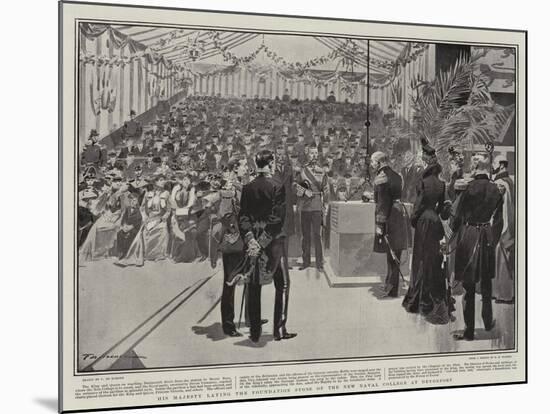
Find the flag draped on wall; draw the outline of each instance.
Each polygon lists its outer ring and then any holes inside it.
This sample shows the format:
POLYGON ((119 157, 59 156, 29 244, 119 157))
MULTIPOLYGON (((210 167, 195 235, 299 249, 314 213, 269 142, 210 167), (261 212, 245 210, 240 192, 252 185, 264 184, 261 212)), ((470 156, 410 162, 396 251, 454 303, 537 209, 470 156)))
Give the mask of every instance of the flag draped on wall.
POLYGON ((131 110, 138 110, 138 114, 148 110, 157 103, 159 97, 163 96, 168 99, 185 87, 185 83, 175 81, 177 73, 182 70, 163 56, 158 54, 109 25, 85 23, 80 23, 79 51, 80 65, 79 83, 82 96, 79 102, 79 141, 83 142, 91 129, 97 129, 100 139, 124 124, 131 110))

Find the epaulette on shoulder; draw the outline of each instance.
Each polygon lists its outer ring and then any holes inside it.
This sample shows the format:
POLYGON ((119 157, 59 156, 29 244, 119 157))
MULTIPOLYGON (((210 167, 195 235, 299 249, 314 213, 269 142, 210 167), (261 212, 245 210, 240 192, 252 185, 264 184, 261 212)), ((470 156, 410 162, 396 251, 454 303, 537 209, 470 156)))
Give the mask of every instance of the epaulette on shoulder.
POLYGON ((384 171, 382 171, 375 177, 374 181, 374 185, 379 185, 387 183, 389 179, 387 175, 384 171))

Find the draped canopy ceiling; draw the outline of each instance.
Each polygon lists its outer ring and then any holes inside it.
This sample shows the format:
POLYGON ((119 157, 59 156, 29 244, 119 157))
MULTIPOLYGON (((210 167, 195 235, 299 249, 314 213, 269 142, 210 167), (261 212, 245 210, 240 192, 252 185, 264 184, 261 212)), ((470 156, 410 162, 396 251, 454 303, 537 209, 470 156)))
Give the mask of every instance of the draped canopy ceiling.
MULTIPOLYGON (((338 62, 348 68, 353 64, 355 70, 364 72, 368 65, 367 41, 363 40, 326 37, 294 36, 236 32, 218 32, 155 27, 113 25, 113 29, 128 37, 176 65, 186 65, 196 62, 218 64, 231 64, 244 57, 250 57, 256 52, 253 59, 248 60, 264 59, 291 68, 307 68, 319 70, 334 70, 338 62), (193 49, 197 51, 196 58, 191 55, 193 49)), ((399 58, 404 58, 409 50, 411 43, 391 41, 370 41, 370 70, 372 74, 388 75, 393 71, 399 58)), ((420 49, 421 45, 413 44, 413 48, 420 49)))

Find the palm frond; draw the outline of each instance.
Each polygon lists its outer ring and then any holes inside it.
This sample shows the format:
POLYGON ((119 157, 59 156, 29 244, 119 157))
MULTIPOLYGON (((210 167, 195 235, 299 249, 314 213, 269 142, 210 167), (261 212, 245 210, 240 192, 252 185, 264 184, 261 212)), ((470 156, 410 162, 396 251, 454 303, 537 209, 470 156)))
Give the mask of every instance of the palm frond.
POLYGON ((460 57, 448 70, 439 72, 432 82, 418 82, 415 96, 412 100, 412 104, 415 111, 415 130, 418 136, 427 139, 436 150, 444 164, 448 147, 452 145, 465 148, 475 144, 483 144, 491 142, 500 142, 509 127, 515 113, 515 106, 505 107, 496 104, 492 99, 487 80, 483 74, 474 74, 475 57, 460 57))
POLYGON ((418 85, 418 93, 413 102, 413 107, 415 111, 417 123, 417 129, 421 136, 433 144, 435 144, 439 137, 446 121, 452 113, 463 105, 467 100, 471 90, 472 72, 472 66, 467 58, 461 56, 448 71, 440 72, 432 82, 425 82, 418 85))

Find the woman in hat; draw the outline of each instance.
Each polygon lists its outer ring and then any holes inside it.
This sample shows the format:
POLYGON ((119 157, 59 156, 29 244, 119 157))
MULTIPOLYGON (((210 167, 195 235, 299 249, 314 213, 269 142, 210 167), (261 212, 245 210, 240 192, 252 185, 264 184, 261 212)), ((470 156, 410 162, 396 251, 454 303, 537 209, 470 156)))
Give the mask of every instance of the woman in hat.
POLYGON ((157 261, 167 257, 169 236, 167 223, 170 214, 169 201, 170 193, 164 189, 166 182, 166 178, 162 174, 155 177, 153 190, 146 193, 141 207, 141 211, 143 218, 143 224, 138 234, 129 249, 127 254, 117 262, 118 265, 125 266, 131 265, 142 266, 145 260, 157 261))
POLYGON ((122 186, 122 177, 119 170, 113 170, 105 183, 104 191, 98 199, 94 209, 93 214, 100 217, 98 219, 90 229, 89 233, 79 252, 80 261, 85 262, 110 257, 115 253, 115 249, 117 233, 120 227, 120 221, 122 212, 123 198, 123 194, 125 190, 122 186))
POLYGON ((408 291, 403 301, 403 305, 408 312, 415 313, 419 312, 427 316, 429 321, 436 323, 447 323, 449 319, 449 311, 446 294, 446 277, 441 266, 443 258, 441 251, 441 242, 445 235, 441 219, 448 219, 445 198, 445 183, 439 178, 442 168, 437 159, 435 149, 430 146, 428 142, 423 141, 423 160, 426 165, 421 179, 416 185, 416 199, 411 219, 411 224, 415 229, 412 260, 411 278, 408 291))

